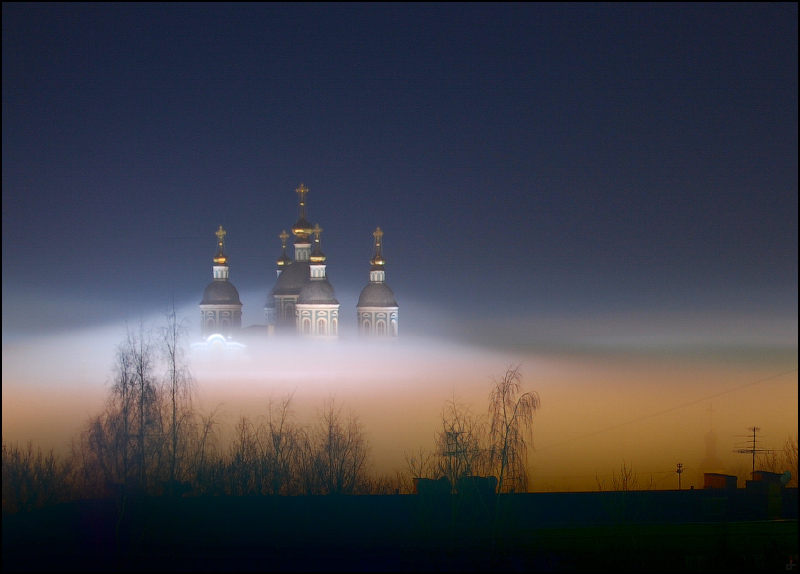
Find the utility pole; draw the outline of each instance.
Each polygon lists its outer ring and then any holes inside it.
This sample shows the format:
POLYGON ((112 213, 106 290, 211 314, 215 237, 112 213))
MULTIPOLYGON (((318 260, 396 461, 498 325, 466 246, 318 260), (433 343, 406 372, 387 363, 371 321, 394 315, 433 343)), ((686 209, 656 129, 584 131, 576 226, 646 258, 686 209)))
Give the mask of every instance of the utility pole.
POLYGON ((683 466, 681 462, 677 463, 677 469, 676 471, 678 476, 679 490, 681 490, 681 475, 683 471, 683 466))
POLYGON ((751 479, 754 479, 755 466, 756 454, 770 454, 774 451, 771 449, 761 449, 757 448, 757 438, 756 433, 761 430, 759 427, 749 427, 748 430, 752 432, 752 437, 749 441, 751 447, 744 449, 737 449, 733 452, 743 454, 752 454, 752 466, 751 479))

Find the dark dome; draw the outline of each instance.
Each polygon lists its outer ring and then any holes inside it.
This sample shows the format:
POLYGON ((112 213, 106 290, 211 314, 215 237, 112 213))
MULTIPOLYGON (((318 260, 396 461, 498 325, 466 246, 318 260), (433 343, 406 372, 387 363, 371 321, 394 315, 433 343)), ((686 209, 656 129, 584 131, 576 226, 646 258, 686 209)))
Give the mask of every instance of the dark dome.
POLYGON ((315 280, 309 282, 301 289, 298 297, 297 304, 339 304, 335 297, 334 289, 327 280, 315 280))
POLYGON ((357 306, 360 307, 398 307, 394 294, 391 289, 384 283, 370 283, 361 292, 357 306))
POLYGON ((296 261, 285 267, 277 279, 273 292, 274 295, 294 295, 298 294, 303 286, 310 281, 310 263, 306 261, 296 261))
POLYGON ((200 304, 202 305, 215 304, 236 304, 241 305, 237 289, 228 280, 213 280, 207 287, 204 292, 203 299, 200 304))

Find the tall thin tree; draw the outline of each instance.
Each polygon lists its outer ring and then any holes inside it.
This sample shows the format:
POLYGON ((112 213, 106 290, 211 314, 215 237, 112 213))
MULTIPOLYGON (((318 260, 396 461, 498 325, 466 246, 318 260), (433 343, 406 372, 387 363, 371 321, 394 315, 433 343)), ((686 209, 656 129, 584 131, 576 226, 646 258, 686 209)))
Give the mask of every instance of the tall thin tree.
POLYGON ((541 405, 539 395, 535 392, 522 393, 522 377, 519 365, 508 367, 502 378, 493 380, 489 406, 491 455, 492 466, 498 474, 498 491, 509 490, 527 491, 528 485, 527 463, 528 439, 532 434, 532 418, 541 405))
POLYGON ((185 323, 179 321, 174 302, 166 314, 167 324, 162 330, 162 343, 166 366, 166 375, 164 383, 164 396, 167 409, 167 423, 169 480, 168 484, 170 492, 182 478, 183 465, 189 440, 189 434, 192 429, 194 418, 192 399, 195 387, 195 382, 185 360, 183 343, 187 329, 185 323))
POLYGON ((124 344, 124 351, 129 354, 129 359, 132 365, 134 397, 136 409, 137 426, 136 430, 138 474, 139 486, 142 492, 146 492, 148 487, 148 466, 154 458, 155 453, 151 446, 153 437, 157 428, 157 407, 158 399, 155 372, 155 353, 150 332, 145 327, 142 319, 137 334, 128 329, 127 338, 124 344))

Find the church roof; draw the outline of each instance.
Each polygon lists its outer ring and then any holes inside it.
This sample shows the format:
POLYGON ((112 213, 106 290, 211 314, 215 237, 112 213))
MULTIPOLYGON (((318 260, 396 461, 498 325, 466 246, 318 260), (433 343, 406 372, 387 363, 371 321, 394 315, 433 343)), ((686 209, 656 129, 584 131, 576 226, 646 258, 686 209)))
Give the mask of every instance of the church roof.
POLYGON ((306 261, 295 261, 285 267, 277 279, 273 292, 274 295, 294 295, 298 294, 303 286, 310 281, 310 263, 306 261))
POLYGON ((217 279, 211 282, 207 287, 204 292, 203 298, 200 305, 220 304, 232 304, 241 305, 238 290, 229 281, 217 279))
POLYGON ((297 304, 339 304, 335 297, 334 289, 327 280, 313 280, 304 285, 300 291, 297 302, 297 304))
POLYGON ((393 291, 384 283, 369 283, 362 291, 360 295, 357 307, 398 307, 393 291))

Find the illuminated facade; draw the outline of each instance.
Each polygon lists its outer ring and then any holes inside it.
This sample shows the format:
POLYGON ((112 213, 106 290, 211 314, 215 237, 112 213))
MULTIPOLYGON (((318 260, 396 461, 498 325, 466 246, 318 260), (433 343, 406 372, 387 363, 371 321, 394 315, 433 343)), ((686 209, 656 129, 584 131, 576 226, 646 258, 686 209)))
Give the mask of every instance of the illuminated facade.
POLYGON ((224 251, 224 238, 226 233, 221 225, 216 233, 218 246, 216 255, 213 259, 213 280, 206 288, 200 305, 202 333, 204 339, 211 335, 220 334, 230 338, 233 334, 241 329, 242 305, 240 301, 238 291, 229 280, 229 272, 228 259, 224 251))
POLYGON ((268 327, 280 334, 296 333, 318 339, 334 339, 338 338, 339 318, 339 304, 335 297, 334 289, 327 279, 325 257, 321 249, 320 237, 322 230, 319 225, 312 226, 306 217, 306 196, 309 190, 302 183, 296 190, 299 199, 300 217, 293 227, 295 256, 293 260, 286 255, 286 241, 289 236, 285 231, 279 236, 282 242, 283 251, 277 262, 278 267, 276 284, 268 296, 265 306, 265 314, 268 327), (312 250, 312 233, 314 246, 312 250))
POLYGON ((394 339, 398 336, 398 306, 393 292, 385 282, 385 261, 382 250, 382 243, 383 233, 378 226, 373 234, 374 238, 374 253, 371 261, 370 282, 361 292, 357 306, 357 315, 359 332, 362 337, 394 339))
POLYGON ((338 337, 338 324, 339 304, 335 297, 334 291, 326 276, 325 255, 321 252, 320 239, 321 228, 316 224, 314 231, 315 237, 313 250, 311 251, 309 267, 310 273, 309 281, 304 284, 297 297, 295 308, 296 329, 298 333, 315 338, 333 339, 338 337))

